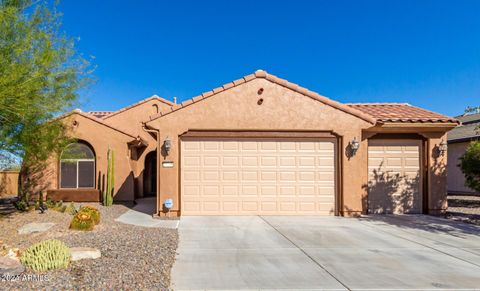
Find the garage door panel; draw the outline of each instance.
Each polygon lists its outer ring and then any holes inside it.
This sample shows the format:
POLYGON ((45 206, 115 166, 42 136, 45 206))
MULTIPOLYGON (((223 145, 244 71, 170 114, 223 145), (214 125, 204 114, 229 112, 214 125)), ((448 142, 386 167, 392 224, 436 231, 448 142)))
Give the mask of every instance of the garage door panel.
POLYGON ((219 171, 215 171, 205 170, 207 171, 203 171, 203 180, 206 181, 210 182, 213 181, 217 182, 220 181, 220 173, 219 171))
POLYGON ((369 213, 392 213, 396 214, 409 213, 422 213, 422 188, 420 166, 420 157, 421 141, 417 140, 370 140, 368 150, 368 175, 369 179, 368 186, 368 207, 369 213))
POLYGON ((258 161, 258 157, 254 156, 244 156, 246 157, 242 157, 241 162, 242 160, 242 167, 258 167, 259 163, 258 161))
POLYGON ((263 167, 277 167, 277 158, 274 156, 262 156, 261 159, 261 164, 259 164, 263 167))
POLYGON ((298 152, 301 153, 311 153, 315 152, 316 148, 316 144, 311 142, 298 142, 298 152))
POLYGON ((287 142, 277 143, 279 146, 279 151, 282 152, 286 151, 289 152, 296 152, 296 143, 292 141, 291 142, 287 142))
MULTIPOLYGON (((212 156, 206 155, 207 156, 203 156, 203 166, 206 167, 213 167, 215 168, 219 166, 220 164, 220 157, 216 156, 212 156)), ((195 166, 195 164, 188 165, 187 163, 187 166, 195 166)))
POLYGON ((288 156, 286 157, 279 157, 279 163, 280 167, 296 167, 296 160, 294 156, 288 156))
POLYGON ((277 143, 274 141, 266 141, 261 143, 260 144, 260 152, 276 152, 277 150, 277 143))
POLYGON ((206 141, 200 144, 204 145, 203 146, 203 151, 207 152, 211 151, 215 152, 218 152, 219 148, 219 143, 212 141, 206 141))
POLYGON ((315 181, 315 171, 302 171, 298 172, 298 178, 301 182, 308 183, 314 183, 315 181))
POLYGON ((283 214, 291 215, 298 214, 310 214, 333 215, 335 202, 335 155, 333 142, 290 140, 286 141, 276 140, 234 140, 182 141, 181 189, 182 193, 182 215, 211 215, 222 214, 226 215, 283 214))

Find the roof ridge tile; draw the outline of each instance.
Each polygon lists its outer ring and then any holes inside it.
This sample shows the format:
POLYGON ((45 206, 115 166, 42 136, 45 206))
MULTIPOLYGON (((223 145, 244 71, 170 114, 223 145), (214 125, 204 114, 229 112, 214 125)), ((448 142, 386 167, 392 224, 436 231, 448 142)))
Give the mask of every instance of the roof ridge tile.
POLYGON ((164 98, 160 97, 157 95, 152 95, 152 96, 141 100, 137 102, 122 108, 116 111, 113 111, 112 114, 109 115, 104 118, 107 119, 118 114, 138 106, 151 100, 157 100, 164 103, 168 105, 173 105, 174 103, 164 98))
MULTIPOLYGON (((376 124, 376 119, 370 115, 341 103, 328 98, 317 93, 309 90, 296 84, 267 73, 266 71, 258 70, 252 74, 247 75, 242 78, 236 80, 225 84, 212 90, 205 92, 201 94, 202 98, 195 100, 192 98, 192 102, 187 104, 186 106, 190 105, 231 88, 258 78, 264 78, 274 83, 299 93, 340 110, 358 117, 372 124, 376 124)), ((182 106, 178 107, 172 106, 172 108, 163 111, 149 117, 150 121, 154 120, 174 111, 179 110, 182 106)))

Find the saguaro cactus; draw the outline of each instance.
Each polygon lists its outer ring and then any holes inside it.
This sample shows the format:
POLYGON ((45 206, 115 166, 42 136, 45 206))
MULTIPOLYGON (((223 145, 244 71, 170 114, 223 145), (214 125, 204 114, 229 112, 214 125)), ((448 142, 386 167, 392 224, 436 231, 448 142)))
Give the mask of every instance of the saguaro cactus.
POLYGON ((104 206, 111 206, 113 203, 114 183, 115 183, 114 174, 114 164, 115 154, 113 150, 109 149, 107 153, 107 160, 108 158, 107 165, 107 185, 106 190, 103 194, 103 202, 104 206))

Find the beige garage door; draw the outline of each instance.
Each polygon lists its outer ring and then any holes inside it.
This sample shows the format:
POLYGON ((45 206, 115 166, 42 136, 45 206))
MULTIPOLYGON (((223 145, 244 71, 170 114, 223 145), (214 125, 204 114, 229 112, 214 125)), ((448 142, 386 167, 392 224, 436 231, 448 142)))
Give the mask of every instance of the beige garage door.
POLYGON ((400 214, 407 213, 411 214, 416 213, 422 213, 422 187, 420 153, 421 145, 421 141, 413 140, 369 140, 368 157, 369 180, 368 187, 368 207, 369 213, 387 213, 400 214))
POLYGON ((181 199, 182 215, 253 215, 257 214, 268 215, 280 214, 285 215, 307 214, 324 215, 333 215, 335 202, 335 162, 334 143, 316 141, 258 140, 199 140, 183 140, 181 147, 181 199))

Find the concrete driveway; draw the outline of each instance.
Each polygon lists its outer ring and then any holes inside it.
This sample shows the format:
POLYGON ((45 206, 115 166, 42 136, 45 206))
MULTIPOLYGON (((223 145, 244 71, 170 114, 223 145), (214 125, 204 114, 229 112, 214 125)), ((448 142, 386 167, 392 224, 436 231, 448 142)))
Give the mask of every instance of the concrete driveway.
POLYGON ((323 217, 247 216, 232 217, 218 216, 214 217, 183 217, 180 222, 179 231, 180 239, 177 258, 172 271, 172 286, 175 290, 190 289, 310 289, 335 290, 388 289, 471 289, 480 288, 480 227, 428 216, 383 216, 359 218, 323 217))

